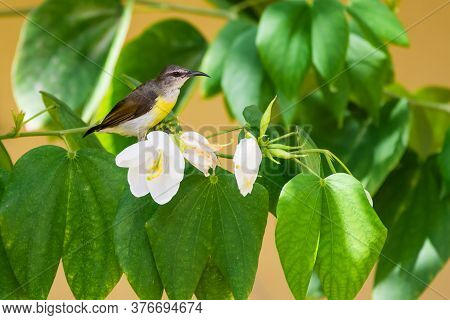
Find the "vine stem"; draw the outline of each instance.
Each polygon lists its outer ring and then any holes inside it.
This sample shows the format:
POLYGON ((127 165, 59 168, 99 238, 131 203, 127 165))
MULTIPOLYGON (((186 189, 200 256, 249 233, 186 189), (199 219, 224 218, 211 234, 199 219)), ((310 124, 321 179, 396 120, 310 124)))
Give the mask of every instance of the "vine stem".
POLYGON ((76 128, 64 130, 54 131, 41 131, 29 132, 18 132, 20 133, 13 132, 2 135, 0 135, 0 140, 4 140, 20 138, 25 137, 47 136, 54 136, 63 137, 68 134, 81 133, 83 133, 91 127, 79 127, 81 128, 76 128))
POLYGON ((208 16, 220 17, 222 18, 233 19, 237 18, 237 13, 230 11, 221 9, 211 8, 204 8, 187 5, 181 4, 169 3, 151 0, 136 0, 136 3, 148 6, 152 8, 164 10, 169 10, 194 14, 208 16))

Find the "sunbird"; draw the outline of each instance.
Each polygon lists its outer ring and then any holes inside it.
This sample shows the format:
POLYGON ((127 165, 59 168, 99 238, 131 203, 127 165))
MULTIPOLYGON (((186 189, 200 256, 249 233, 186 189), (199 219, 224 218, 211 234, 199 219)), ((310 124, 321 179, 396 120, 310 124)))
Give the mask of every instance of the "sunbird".
POLYGON ((116 133, 126 136, 136 136, 139 141, 144 140, 149 129, 154 127, 158 124, 171 112, 177 101, 181 88, 189 78, 196 76, 201 76, 210 77, 206 74, 199 71, 194 71, 175 65, 169 65, 155 78, 141 85, 134 90, 122 100, 118 102, 106 116, 101 123, 88 129, 84 136, 88 135, 94 132, 101 132, 116 133))

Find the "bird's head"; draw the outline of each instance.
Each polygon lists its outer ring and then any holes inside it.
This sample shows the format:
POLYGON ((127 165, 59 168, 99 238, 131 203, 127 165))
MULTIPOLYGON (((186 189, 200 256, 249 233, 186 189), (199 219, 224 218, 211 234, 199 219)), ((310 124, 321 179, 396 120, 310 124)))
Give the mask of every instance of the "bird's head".
POLYGON ((179 66, 173 65, 169 65, 161 72, 157 78, 157 80, 161 87, 167 89, 180 89, 189 78, 196 76, 204 76, 209 77, 208 75, 202 72, 198 71, 193 71, 179 66))

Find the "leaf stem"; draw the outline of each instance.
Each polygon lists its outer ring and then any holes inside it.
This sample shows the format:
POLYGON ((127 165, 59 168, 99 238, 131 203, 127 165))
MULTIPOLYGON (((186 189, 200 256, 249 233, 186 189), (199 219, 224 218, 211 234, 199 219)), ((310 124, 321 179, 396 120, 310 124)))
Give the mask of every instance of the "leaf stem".
POLYGON ((56 108, 56 106, 55 105, 51 105, 53 106, 48 107, 32 116, 24 121, 23 124, 24 125, 28 123, 41 115, 56 108))
POLYGON ((281 136, 270 140, 271 145, 274 142, 284 139, 293 135, 297 135, 299 133, 295 132, 292 132, 285 134, 281 136))
POLYGON ((353 175, 352 174, 346 165, 335 155, 330 151, 329 150, 321 149, 306 149, 304 150, 300 150, 296 153, 318 153, 323 154, 326 156, 331 156, 331 158, 335 159, 349 175, 353 175))
POLYGON ((392 91, 388 89, 384 89, 384 94, 389 97, 399 99, 405 99, 411 104, 419 107, 438 110, 450 113, 450 104, 443 103, 439 103, 428 101, 419 100, 409 96, 401 95, 392 91))
POLYGON ((208 139, 213 137, 228 133, 243 129, 247 128, 245 127, 247 126, 243 126, 241 127, 237 127, 230 129, 218 131, 218 132, 207 136, 206 138, 208 138, 208 139))
POLYGON ((294 158, 294 162, 295 161, 303 167, 307 169, 309 171, 314 175, 320 179, 322 179, 318 174, 314 172, 311 168, 301 161, 299 160, 300 159, 294 158))
POLYGON ((137 3, 148 6, 152 8, 164 10, 169 10, 200 15, 208 16, 221 17, 221 18, 234 19, 238 17, 234 12, 222 9, 197 7, 188 5, 162 2, 151 0, 136 0, 137 3))

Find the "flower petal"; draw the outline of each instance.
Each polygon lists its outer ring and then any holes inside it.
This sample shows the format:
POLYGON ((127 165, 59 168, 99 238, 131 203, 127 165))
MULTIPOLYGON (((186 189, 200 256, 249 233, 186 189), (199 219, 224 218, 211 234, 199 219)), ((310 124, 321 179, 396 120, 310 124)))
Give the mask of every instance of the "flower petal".
POLYGON ((254 184, 257 178, 257 176, 262 159, 262 153, 256 140, 253 136, 252 138, 248 138, 242 139, 239 143, 237 147, 233 158, 233 162, 235 166, 235 175, 238 186, 240 191, 243 196, 245 196, 251 192, 254 184))
POLYGON ((131 167, 128 171, 128 181, 130 188, 131 193, 136 197, 141 197, 147 195, 150 191, 146 182, 146 179, 145 174, 140 172, 140 171, 144 169, 139 166, 135 167, 131 167))
POLYGON ((149 190, 151 195, 155 202, 161 205, 168 203, 171 199, 175 196, 179 189, 181 181, 176 179, 172 178, 172 176, 168 174, 164 174, 150 181, 146 181, 149 190))
POLYGON ((146 142, 145 141, 141 141, 139 142, 134 144, 130 146, 129 146, 120 152, 116 157, 116 165, 120 167, 125 167, 138 166, 140 161, 139 158, 141 157, 139 156, 144 149, 145 151, 146 146, 146 142))

